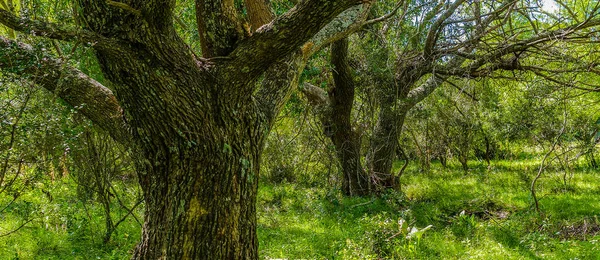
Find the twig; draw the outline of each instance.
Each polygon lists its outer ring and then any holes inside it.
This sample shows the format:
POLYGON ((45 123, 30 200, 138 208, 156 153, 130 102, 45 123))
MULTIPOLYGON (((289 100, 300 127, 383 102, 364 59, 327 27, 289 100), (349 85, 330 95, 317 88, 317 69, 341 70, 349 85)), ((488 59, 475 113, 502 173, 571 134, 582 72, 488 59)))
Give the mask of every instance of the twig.
POLYGON ((374 202, 375 200, 375 198, 374 198, 370 201, 366 202, 353 205, 348 208, 353 208, 361 206, 367 205, 374 202))
POLYGON ((535 186, 538 180, 545 169, 546 168, 545 163, 551 153, 553 153, 560 139, 564 133, 566 129, 566 123, 567 119, 566 110, 564 113, 563 125, 562 128, 560 132, 556 137, 549 151, 544 156, 539 168, 538 172, 536 176, 532 181, 530 191, 531 189, 531 194, 533 198, 536 211, 537 212, 541 215, 542 213, 539 207, 539 201, 536 194, 535 186))
POLYGON ((2 237, 10 235, 16 232, 22 228, 27 224, 33 221, 33 219, 31 219, 27 221, 17 228, 5 234, 1 234, 0 237, 2 237))
POLYGON ((404 11, 402 16, 404 16, 406 13, 407 6, 408 2, 403 0, 404 1, 399 1, 391 12, 384 15, 380 17, 365 21, 361 26, 362 27, 372 24, 384 21, 394 16, 401 7, 405 7, 403 9, 404 11))
POLYGON ((386 239, 386 241, 389 241, 393 238, 403 233, 404 232, 400 231, 398 232, 386 239))
POLYGON ((133 214, 133 212, 144 200, 145 199, 141 199, 130 209, 128 213, 121 218, 117 223, 113 225, 111 233, 113 233, 122 222, 127 219, 128 216, 130 215, 134 216, 134 219, 141 225, 139 221, 135 216, 135 214, 133 214))

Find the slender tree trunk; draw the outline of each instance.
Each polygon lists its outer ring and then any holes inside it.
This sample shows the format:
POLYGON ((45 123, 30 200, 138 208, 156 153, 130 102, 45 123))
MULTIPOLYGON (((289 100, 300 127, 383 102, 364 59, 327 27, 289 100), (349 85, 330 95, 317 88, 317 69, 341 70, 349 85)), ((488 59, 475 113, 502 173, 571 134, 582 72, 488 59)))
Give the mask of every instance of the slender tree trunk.
POLYGON ((323 127, 324 134, 330 138, 335 148, 336 156, 342 171, 342 192, 348 196, 369 194, 371 187, 369 177, 364 168, 361 161, 361 141, 357 133, 353 130, 351 121, 352 111, 355 95, 355 86, 351 70, 348 59, 348 42, 347 37, 332 43, 331 62, 334 67, 333 72, 333 76, 335 83, 333 87, 328 94, 322 89, 307 83, 301 90, 314 107, 318 117, 323 127))
MULTIPOLYGON (((377 76, 377 81, 381 85, 377 94, 377 98, 380 104, 378 119, 371 140, 367 160, 374 190, 378 191, 391 188, 397 188, 397 177, 392 172, 392 168, 396 153, 399 138, 404 122, 409 110, 420 101, 409 95, 414 85, 427 71, 420 56, 407 53, 396 61, 397 65, 393 73, 389 72, 377 76)), ((387 50, 383 50, 383 57, 388 57, 387 50)))
POLYGON ((379 119, 377 123, 371 139, 370 149, 367 160, 371 173, 371 178, 375 189, 379 190, 391 188, 396 188, 397 184, 396 176, 392 172, 392 168, 396 153, 398 141, 397 140, 401 131, 406 115, 408 111, 399 111, 390 106, 384 106, 383 104, 379 114, 379 119))
POLYGON ((336 42, 332 46, 332 63, 334 67, 333 76, 335 83, 335 87, 329 92, 330 102, 330 116, 331 132, 330 137, 336 149, 336 154, 342 168, 343 177, 342 190, 345 195, 365 195, 369 193, 370 187, 369 179, 361 163, 361 146, 359 137, 352 128, 351 119, 351 115, 355 94, 355 87, 350 67, 348 63, 348 39, 345 38, 336 42))

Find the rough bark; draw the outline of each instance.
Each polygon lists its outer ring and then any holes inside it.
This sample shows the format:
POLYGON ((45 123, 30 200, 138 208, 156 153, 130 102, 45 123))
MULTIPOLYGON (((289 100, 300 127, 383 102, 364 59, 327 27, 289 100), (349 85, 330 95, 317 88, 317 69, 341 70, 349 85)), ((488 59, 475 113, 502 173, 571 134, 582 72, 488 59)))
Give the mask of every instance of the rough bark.
MULTIPOLYGON (((270 65, 286 56, 292 52, 297 51, 302 45, 308 41, 335 17, 343 11, 353 6, 363 3, 363 1, 355 0, 340 0, 336 1, 322 0, 312 0, 310 1, 303 1, 286 13, 278 17, 268 24, 263 26, 250 37, 240 43, 236 49, 229 55, 220 72, 227 77, 237 78, 239 85, 251 86, 245 83, 253 81, 265 71, 270 65)), ((245 95, 252 92, 251 89, 242 89, 237 91, 237 94, 245 95)))
POLYGON ((244 36, 242 25, 238 17, 233 0, 196 0, 196 18, 201 41, 202 55, 207 58, 218 56, 227 56, 235 47, 238 41, 242 40, 244 36))
MULTIPOLYGON (((371 137, 369 151, 367 158, 367 163, 373 184, 374 190, 379 191, 389 188, 395 188, 397 183, 396 178, 392 172, 393 161, 396 157, 398 138, 402 128, 406 115, 412 106, 408 104, 409 100, 408 96, 416 81, 428 72, 428 65, 419 53, 405 53, 396 62, 395 73, 385 73, 377 76, 377 81, 381 87, 378 90, 376 99, 379 101, 379 108, 378 119, 371 137)), ((382 46, 383 57, 387 60, 388 51, 382 46)))
POLYGON ((251 30, 253 32, 257 30, 257 29, 273 20, 274 16, 270 8, 270 0, 246 0, 244 1, 247 11, 250 22, 251 30))
MULTIPOLYGON (((154 161, 144 164, 147 173, 141 182, 144 189, 147 209, 141 242, 136 249, 133 259, 160 259, 164 257, 171 259, 258 259, 257 249, 255 201, 258 184, 259 158, 265 129, 259 128, 259 122, 248 112, 236 123, 209 125, 205 126, 204 134, 213 136, 215 142, 207 142, 195 148, 178 147, 179 153, 152 155, 154 161)), ((239 118, 230 107, 222 107, 229 115, 239 118)))
POLYGON ((328 94, 322 89, 307 83, 304 86, 301 90, 312 106, 323 128, 324 134, 332 140, 336 153, 336 157, 341 168, 342 178, 342 192, 349 196, 369 194, 371 188, 369 177, 365 171, 361 161, 361 145, 359 136, 353 129, 351 121, 351 116, 355 95, 355 85, 348 59, 348 39, 344 38, 333 43, 331 51, 331 62, 333 66, 333 71, 334 85, 328 94))

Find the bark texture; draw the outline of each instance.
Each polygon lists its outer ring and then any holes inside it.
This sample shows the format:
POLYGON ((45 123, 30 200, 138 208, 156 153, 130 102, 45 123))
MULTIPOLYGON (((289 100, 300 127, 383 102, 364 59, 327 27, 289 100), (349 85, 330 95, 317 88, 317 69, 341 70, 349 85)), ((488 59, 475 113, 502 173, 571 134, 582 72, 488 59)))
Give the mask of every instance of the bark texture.
POLYGON ((270 0, 245 0, 244 2, 247 10, 249 19, 250 20, 251 32, 255 31, 262 26, 270 22, 274 17, 270 8, 270 0))

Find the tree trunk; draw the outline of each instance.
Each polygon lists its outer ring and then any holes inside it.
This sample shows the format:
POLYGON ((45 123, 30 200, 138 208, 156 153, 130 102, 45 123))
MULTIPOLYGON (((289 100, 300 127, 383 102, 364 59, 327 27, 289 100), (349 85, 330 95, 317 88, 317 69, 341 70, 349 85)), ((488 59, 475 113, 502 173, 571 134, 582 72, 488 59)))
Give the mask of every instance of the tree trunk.
MULTIPOLYGON (((130 86, 140 91, 131 92, 126 88, 120 88, 117 93, 128 115, 136 119, 131 121, 133 147, 140 185, 144 193, 146 209, 141 241, 136 248, 133 259, 258 259, 258 243, 256 235, 255 203, 258 184, 259 165, 264 137, 268 134, 269 124, 261 110, 261 105, 250 96, 237 97, 220 92, 223 85, 233 81, 225 76, 216 79, 206 78, 195 66, 195 61, 176 51, 183 48, 172 48, 168 57, 150 48, 153 57, 158 57, 152 64, 130 57, 118 57, 100 54, 99 59, 108 78, 120 86, 130 86)), ((178 42, 162 42, 163 46, 178 42)))
MULTIPOLYGON (((379 85, 376 95, 380 105, 379 109, 378 120, 372 135, 367 160, 368 165, 374 190, 379 191, 391 188, 397 188, 397 178, 392 172, 392 168, 396 153, 399 138, 407 113, 418 101, 414 102, 413 97, 409 96, 411 90, 420 77, 427 73, 419 56, 412 53, 407 53, 397 59, 397 68, 394 68, 394 72, 388 71, 376 74, 376 81, 379 85)), ((388 49, 382 48, 380 55, 387 60, 389 56, 388 49)))
POLYGON ((255 205, 258 182, 259 160, 261 145, 252 146, 239 142, 216 147, 212 151, 205 150, 197 151, 189 150, 178 155, 182 158, 159 157, 153 158, 159 165, 146 165, 147 178, 141 181, 146 200, 146 211, 142 239, 135 251, 133 259, 258 259, 258 243, 255 231, 256 227, 256 212, 255 205))
POLYGON ((380 190, 397 187, 397 180, 392 171, 393 162, 396 157, 396 153, 398 141, 397 140, 401 131, 406 115, 408 111, 399 111, 391 106, 387 106, 383 103, 379 113, 379 118, 371 139, 370 150, 367 159, 371 174, 371 179, 376 190, 380 190))
POLYGON ((350 67, 348 63, 348 38, 337 41, 332 45, 332 51, 331 58, 334 69, 332 74, 335 82, 335 87, 329 92, 330 102, 330 113, 331 134, 329 135, 336 149, 336 154, 342 168, 343 177, 342 190, 345 195, 365 195, 369 193, 370 187, 369 179, 362 166, 361 159, 360 139, 356 133, 352 128, 351 117, 355 93, 355 86, 350 67))

